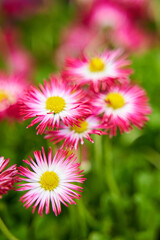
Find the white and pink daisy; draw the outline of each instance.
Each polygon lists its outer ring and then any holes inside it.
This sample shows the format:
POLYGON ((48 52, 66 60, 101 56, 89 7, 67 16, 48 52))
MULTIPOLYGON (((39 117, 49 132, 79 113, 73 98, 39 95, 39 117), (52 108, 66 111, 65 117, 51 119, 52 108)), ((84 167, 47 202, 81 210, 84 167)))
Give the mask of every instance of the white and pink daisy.
POLYGON ((24 78, 21 74, 17 75, 10 75, 0 74, 0 118, 8 117, 11 118, 20 118, 20 108, 19 101, 21 97, 22 97, 27 86, 26 81, 25 83, 24 78))
POLYGON ((103 122, 105 122, 107 127, 110 131, 110 136, 115 136, 118 127, 122 134, 124 131, 127 132, 132 129, 132 124, 141 129, 148 120, 147 115, 151 114, 151 110, 148 103, 148 99, 144 90, 138 86, 135 86, 127 84, 122 86, 118 85, 112 86, 102 93, 97 94, 92 101, 92 105, 97 113, 103 115, 103 122))
POLYGON ((64 69, 63 75, 66 79, 70 81, 75 82, 79 85, 90 84, 94 87, 95 91, 99 89, 101 83, 104 84, 111 84, 117 80, 119 82, 123 83, 128 81, 128 76, 132 73, 132 69, 126 69, 125 67, 130 64, 130 61, 126 59, 126 56, 122 56, 121 57, 122 53, 120 49, 116 50, 110 50, 106 51, 99 55, 97 55, 91 58, 88 58, 84 56, 82 60, 74 59, 67 59, 66 62, 65 71, 64 69))
POLYGON ((0 198, 10 190, 13 189, 13 185, 18 181, 18 170, 16 168, 16 164, 12 165, 12 166, 5 170, 4 170, 9 163, 9 159, 4 159, 4 158, 2 155, 0 158, 0 198))
POLYGON ((95 143, 94 142, 90 136, 90 134, 96 134, 100 135, 105 134, 107 133, 101 131, 100 129, 104 128, 103 127, 98 118, 94 116, 89 116, 89 117, 80 121, 79 126, 76 125, 72 126, 68 126, 62 125, 59 130, 55 131, 48 131, 44 132, 46 133, 45 139, 48 139, 55 144, 63 140, 64 140, 64 142, 62 146, 62 148, 67 147, 71 149, 75 148, 76 150, 78 147, 79 143, 84 144, 84 138, 93 143, 95 143))
POLYGON ((17 191, 27 191, 20 199, 28 209, 33 203, 33 214, 38 204, 38 214, 43 215, 43 210, 45 206, 45 213, 48 214, 50 210, 50 204, 51 202, 53 213, 54 211, 55 215, 60 214, 61 210, 61 204, 62 202, 65 206, 69 206, 66 204, 77 204, 73 199, 78 199, 82 196, 77 192, 82 192, 82 188, 74 183, 83 183, 85 179, 81 173, 83 172, 79 170, 80 163, 75 163, 76 157, 72 154, 68 156, 68 151, 58 150, 55 156, 53 158, 50 147, 48 157, 46 157, 43 147, 42 148, 42 155, 40 150, 34 152, 35 161, 29 156, 30 161, 25 159, 24 162, 28 164, 32 170, 29 170, 28 167, 24 167, 20 166, 19 169, 21 177, 19 179, 25 182, 18 185, 21 187, 17 191))
POLYGON ((66 125, 72 125, 78 122, 77 119, 81 118, 90 113, 89 105, 86 102, 85 95, 84 91, 73 86, 67 86, 67 83, 56 78, 52 77, 50 82, 44 81, 44 86, 40 85, 40 90, 34 86, 30 89, 26 95, 23 100, 23 105, 22 114, 25 115, 24 119, 34 118, 31 123, 28 127, 32 126, 38 123, 40 124, 36 127, 37 133, 43 133, 47 126, 52 129, 55 127, 59 128, 60 120, 66 125))

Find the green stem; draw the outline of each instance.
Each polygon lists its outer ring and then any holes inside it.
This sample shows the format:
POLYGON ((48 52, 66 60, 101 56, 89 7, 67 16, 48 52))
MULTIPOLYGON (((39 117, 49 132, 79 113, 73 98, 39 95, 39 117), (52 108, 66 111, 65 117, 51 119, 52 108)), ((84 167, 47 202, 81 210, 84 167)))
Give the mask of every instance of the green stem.
POLYGON ((0 217, 0 228, 2 232, 4 235, 4 237, 5 235, 7 239, 12 240, 18 240, 9 230, 4 223, 0 217))
POLYGON ((77 238, 77 234, 78 230, 77 226, 78 226, 77 220, 76 215, 77 217, 77 212, 76 214, 77 210, 76 211, 75 207, 78 207, 73 205, 69 207, 70 217, 70 228, 71 226, 70 233, 70 239, 75 240, 73 239, 77 238))
POLYGON ((112 167, 112 158, 111 143, 110 145, 111 139, 108 139, 105 135, 105 150, 104 148, 105 153, 106 167, 106 173, 105 171, 106 177, 106 181, 110 191, 112 199, 115 209, 118 220, 119 227, 119 231, 123 233, 123 235, 126 229, 126 222, 125 215, 123 207, 123 200, 122 200, 120 192, 115 180, 112 167))
POLYGON ((86 238, 87 234, 87 226, 86 217, 86 213, 83 200, 82 198, 78 201, 77 205, 79 213, 78 215, 79 217, 79 225, 81 229, 81 231, 80 231, 83 238, 86 238))
POLYGON ((95 165, 95 169, 100 179, 102 176, 103 168, 102 164, 103 166, 102 161, 102 136, 97 135, 93 136, 95 137, 94 140, 95 138, 94 147, 94 151, 95 165))
POLYGON ((116 197, 120 197, 120 193, 114 177, 112 167, 112 157, 111 146, 110 141, 112 141, 105 136, 106 138, 105 144, 106 144, 105 148, 106 170, 106 178, 108 186, 112 195, 114 195, 116 197))
POLYGON ((79 162, 82 163, 82 145, 80 143, 78 149, 79 156, 78 159, 79 157, 79 162))

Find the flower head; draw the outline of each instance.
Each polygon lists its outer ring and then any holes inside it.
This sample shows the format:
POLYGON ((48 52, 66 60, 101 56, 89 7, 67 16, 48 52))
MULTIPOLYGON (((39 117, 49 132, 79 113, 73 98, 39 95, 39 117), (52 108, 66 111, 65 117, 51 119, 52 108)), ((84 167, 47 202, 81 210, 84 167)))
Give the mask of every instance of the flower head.
POLYGON ((82 85, 90 83, 93 85, 94 89, 98 90, 100 86, 100 84, 104 85, 105 84, 109 85, 115 82, 116 81, 121 82, 123 83, 128 81, 128 76, 132 73, 131 69, 129 69, 123 68, 131 63, 127 60, 125 56, 121 56, 121 52, 120 50, 116 50, 110 51, 109 50, 103 53, 104 54, 94 56, 93 58, 89 58, 85 57, 81 60, 75 59, 67 59, 66 62, 66 67, 63 73, 63 75, 66 79, 70 81, 75 82, 79 85, 82 85))
POLYGON ((19 105, 19 101, 23 94, 25 90, 27 85, 24 80, 22 76, 23 75, 12 75, 8 76, 4 74, 1 74, 0 77, 0 118, 5 117, 9 117, 20 118, 20 112, 19 105))
POLYGON ((19 199, 26 204, 23 205, 27 208, 33 204, 33 213, 39 204, 38 212, 42 217, 44 206, 46 214, 48 214, 50 209, 50 202, 51 202, 53 213, 54 211, 55 215, 60 214, 61 210, 61 202, 68 207, 67 203, 72 204, 77 204, 73 199, 80 199, 80 194, 76 192, 82 191, 82 187, 78 186, 73 183, 83 183, 84 179, 79 168, 80 163, 73 163, 76 159, 72 153, 69 157, 68 155, 68 151, 58 150, 54 157, 52 157, 51 148, 49 150, 48 157, 46 157, 43 147, 42 148, 42 155, 40 150, 34 152, 35 161, 29 156, 30 161, 26 160, 23 161, 30 166, 32 170, 30 170, 26 167, 19 166, 19 170, 22 177, 19 179, 25 182, 18 185, 21 187, 17 190, 22 191, 28 191, 19 199))
POLYGON ((97 96, 93 98, 92 104, 97 114, 103 114, 103 122, 105 122, 110 130, 110 134, 111 136, 116 135, 117 127, 118 127, 121 133, 126 132, 128 132, 131 128, 132 130, 132 125, 134 125, 139 128, 142 128, 147 120, 148 120, 147 115, 151 114, 151 110, 148 103, 148 99, 144 90, 138 86, 133 86, 128 84, 123 86, 118 85, 114 85, 112 86, 102 93, 97 94, 97 96))
POLYGON ((9 190, 13 189, 13 186, 16 181, 17 183, 18 177, 18 172, 16 168, 16 165, 12 165, 12 166, 5 170, 4 170, 9 163, 9 159, 4 159, 4 158, 2 155, 0 158, 0 198, 2 198, 2 195, 7 193, 9 190))
POLYGON ((107 133, 101 131, 100 129, 104 128, 103 127, 98 118, 94 116, 90 116, 80 121, 79 126, 76 125, 72 126, 69 127, 69 126, 62 125, 59 130, 55 131, 48 131, 44 132, 46 133, 45 139, 49 139, 55 143, 57 143, 63 140, 64 140, 62 147, 70 147, 70 149, 74 149, 73 148, 77 149, 79 144, 79 141, 82 145, 84 142, 84 138, 85 138, 91 142, 93 143, 94 142, 90 136, 90 134, 96 134, 100 135, 105 134, 107 133))
POLYGON ((81 118, 90 112, 88 103, 86 104, 85 94, 81 89, 77 89, 74 87, 67 86, 66 82, 62 81, 58 81, 56 78, 52 78, 50 83, 44 82, 44 87, 40 84, 40 90, 35 87, 32 87, 23 100, 23 108, 21 113, 25 115, 24 119, 32 118, 33 117, 35 118, 28 127, 32 126, 37 123, 39 123, 36 129, 38 129, 37 134, 40 133, 42 134, 47 126, 50 128, 56 127, 59 128, 60 121, 64 122, 67 126, 68 124, 72 125, 77 123, 77 118, 81 118))

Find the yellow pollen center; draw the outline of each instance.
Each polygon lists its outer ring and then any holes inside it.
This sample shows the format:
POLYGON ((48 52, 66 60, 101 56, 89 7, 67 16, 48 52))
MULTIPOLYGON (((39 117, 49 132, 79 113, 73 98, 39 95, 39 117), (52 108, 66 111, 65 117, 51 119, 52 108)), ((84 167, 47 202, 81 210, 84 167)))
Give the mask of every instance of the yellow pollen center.
POLYGON ((126 104, 125 103, 124 99, 122 95, 118 93, 110 93, 106 96, 105 100, 108 106, 114 108, 112 109, 117 109, 122 107, 126 104))
POLYGON ((105 69, 105 65, 103 61, 104 60, 102 60, 99 58, 95 58, 97 57, 91 59, 89 64, 89 68, 91 72, 99 72, 104 70, 105 69))
POLYGON ((8 97, 6 93, 4 92, 6 91, 0 90, 0 102, 1 102, 8 99, 8 97))
POLYGON ((66 105, 65 101, 62 97, 56 96, 52 96, 54 97, 49 97, 46 101, 46 109, 51 110, 49 111, 56 113, 54 114, 59 113, 64 110, 64 109, 66 105))
POLYGON ((59 178, 57 174, 53 171, 49 172, 50 171, 46 171, 41 177, 40 183, 42 188, 45 188, 43 189, 51 191, 54 190, 59 184, 59 178))
POLYGON ((79 127, 75 125, 72 127, 71 126, 71 130, 73 130, 77 133, 82 133, 86 131, 88 127, 88 125, 87 121, 80 121, 79 126, 81 127, 79 127))

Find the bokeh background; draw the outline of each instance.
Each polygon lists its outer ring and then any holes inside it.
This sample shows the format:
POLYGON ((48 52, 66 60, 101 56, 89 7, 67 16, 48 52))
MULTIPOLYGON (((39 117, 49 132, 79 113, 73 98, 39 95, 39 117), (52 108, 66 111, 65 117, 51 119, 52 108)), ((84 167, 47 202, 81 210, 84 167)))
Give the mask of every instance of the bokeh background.
MULTIPOLYGON (((139 83, 147 92, 152 109, 152 113, 146 126, 141 130, 135 129, 129 133, 121 135, 119 134, 111 139, 107 137, 94 137, 95 144, 85 142, 83 149, 83 160, 82 165, 87 179, 84 184, 84 190, 81 200, 77 201, 77 205, 66 207, 62 205, 62 212, 57 218, 51 210, 50 215, 39 216, 36 211, 33 215, 31 208, 25 209, 19 199, 22 193, 11 191, 0 200, 0 215, 11 232, 20 240, 156 240, 160 240, 160 99, 160 46, 159 42, 160 32, 160 2, 155 0, 110 0, 75 0, 71 1, 63 0, 1 0, 0 5, 0 71, 10 74, 22 74, 29 83, 35 84, 42 83, 44 78, 48 78, 50 74, 60 72, 67 56, 79 57, 83 51, 90 55, 101 51, 106 48, 116 48, 121 47, 128 55, 131 60, 134 73, 131 77, 132 81, 139 83), (112 192, 107 184, 108 178, 108 167, 106 163, 106 157, 109 157, 113 168, 113 172, 119 189, 117 195, 112 192)), ((10 159, 10 164, 22 165, 22 160, 34 155, 33 151, 40 150, 42 145, 47 151, 50 144, 41 135, 37 136, 34 127, 27 129, 28 121, 24 122, 16 119, 2 118, 0 124, 0 155, 10 159)), ((0 240, 6 239, 0 231, 0 240)))

